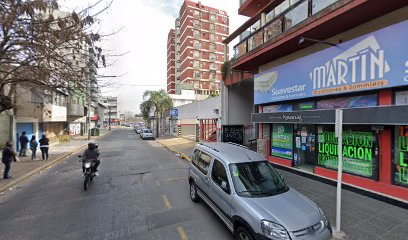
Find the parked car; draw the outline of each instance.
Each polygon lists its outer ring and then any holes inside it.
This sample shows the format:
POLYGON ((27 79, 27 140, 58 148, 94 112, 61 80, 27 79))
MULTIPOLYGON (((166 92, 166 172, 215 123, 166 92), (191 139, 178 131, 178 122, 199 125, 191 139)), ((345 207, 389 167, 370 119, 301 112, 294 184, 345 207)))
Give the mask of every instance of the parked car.
POLYGON ((136 124, 133 128, 135 132, 135 133, 140 134, 142 130, 140 127, 141 126, 136 126, 136 124))
POLYGON ((192 160, 189 170, 190 197, 192 201, 197 202, 201 199, 218 215, 238 240, 271 239, 307 239, 326 240, 331 239, 332 229, 324 213, 314 202, 295 190, 286 185, 283 179, 269 162, 262 156, 241 145, 230 143, 206 143, 197 145, 193 151, 192 160))
POLYGON ((146 139, 154 139, 153 131, 150 129, 143 129, 140 134, 140 136, 143 140, 146 139))

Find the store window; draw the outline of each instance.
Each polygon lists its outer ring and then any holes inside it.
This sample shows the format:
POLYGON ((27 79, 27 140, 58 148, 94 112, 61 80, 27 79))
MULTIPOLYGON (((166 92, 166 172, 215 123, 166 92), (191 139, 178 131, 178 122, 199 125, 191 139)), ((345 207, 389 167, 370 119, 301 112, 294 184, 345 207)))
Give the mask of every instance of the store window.
POLYGON ((293 159, 293 125, 291 124, 273 124, 272 131, 271 152, 273 157, 274 156, 279 157, 291 160, 293 159))
POLYGON ((403 186, 408 187, 408 126, 398 126, 397 128, 396 126, 396 130, 395 137, 396 135, 395 147, 396 147, 394 160, 393 161, 393 172, 394 182, 395 184, 403 186))
MULTIPOLYGON (((344 126, 343 131, 343 171, 352 174, 377 180, 378 178, 377 168, 378 164, 378 142, 377 134, 368 127, 364 126, 344 126)), ((318 126, 318 158, 317 162, 319 166, 337 170, 338 162, 338 156, 337 137, 335 137, 335 130, 333 125, 327 125, 323 126, 318 126)))
POLYGON ((377 106, 377 97, 376 93, 371 95, 367 95, 351 97, 338 98, 323 100, 317 102, 317 109, 326 109, 345 108, 349 108, 368 107, 377 106))

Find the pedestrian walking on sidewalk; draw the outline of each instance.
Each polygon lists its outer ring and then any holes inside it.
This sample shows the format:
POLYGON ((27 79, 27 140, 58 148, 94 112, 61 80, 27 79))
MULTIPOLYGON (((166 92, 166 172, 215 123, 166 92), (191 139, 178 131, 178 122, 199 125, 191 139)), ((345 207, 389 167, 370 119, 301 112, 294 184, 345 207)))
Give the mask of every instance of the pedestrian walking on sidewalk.
POLYGON ((16 161, 16 154, 13 149, 13 145, 11 141, 8 141, 4 147, 2 151, 2 162, 5 166, 3 176, 4 180, 5 179, 11 178, 11 175, 9 174, 11 167, 11 163, 12 161, 16 161))
POLYGON ((32 153, 31 160, 36 160, 36 153, 38 145, 38 143, 36 139, 35 135, 33 135, 30 141, 30 148, 32 153))
POLYGON ((23 131, 21 136, 19 138, 20 147, 20 151, 19 156, 22 157, 26 157, 27 155, 26 156, 27 147, 29 140, 27 136, 25 131, 23 131))
POLYGON ((40 145, 40 149, 42 154, 42 160, 48 160, 49 156, 48 154, 49 148, 49 140, 50 139, 46 138, 46 135, 42 135, 42 137, 39 141, 40 145))

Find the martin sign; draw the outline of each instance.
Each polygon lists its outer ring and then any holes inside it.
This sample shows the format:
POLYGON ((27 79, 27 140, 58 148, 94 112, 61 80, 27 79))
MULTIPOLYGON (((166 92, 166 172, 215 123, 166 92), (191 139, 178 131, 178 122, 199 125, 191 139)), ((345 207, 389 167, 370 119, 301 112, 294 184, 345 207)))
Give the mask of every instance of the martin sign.
POLYGON ((408 21, 402 22, 324 50, 277 67, 256 75, 255 78, 255 104, 259 104, 335 94, 393 87, 399 86, 408 85, 408 49, 405 44, 408 38, 408 21))

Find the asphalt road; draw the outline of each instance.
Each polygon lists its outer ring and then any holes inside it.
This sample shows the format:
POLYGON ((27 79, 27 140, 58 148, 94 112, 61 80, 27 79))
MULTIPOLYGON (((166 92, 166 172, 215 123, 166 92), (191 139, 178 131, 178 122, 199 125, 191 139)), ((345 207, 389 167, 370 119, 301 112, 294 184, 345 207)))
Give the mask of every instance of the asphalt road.
POLYGON ((193 203, 190 199, 187 179, 188 163, 176 157, 155 141, 142 141, 132 130, 123 129, 115 131, 110 135, 99 141, 102 160, 99 177, 95 178, 86 192, 82 190, 81 165, 76 157, 72 157, 51 169, 32 178, 12 191, 0 196, 0 239, 14 240, 83 239, 107 240, 120 239, 150 239, 155 240, 168 239, 194 240, 233 239, 232 235, 214 213, 203 203, 193 203))

